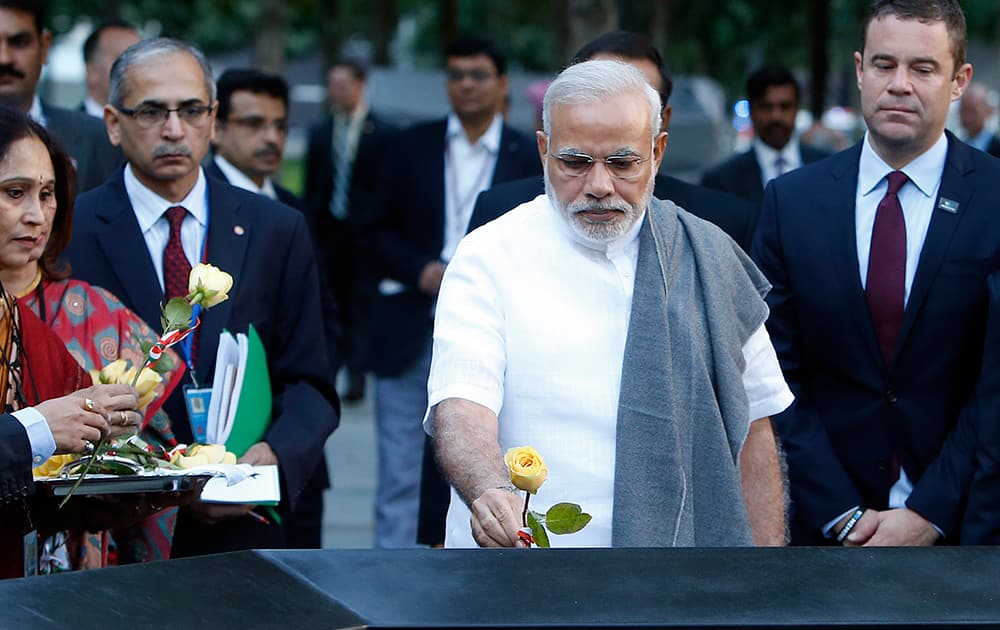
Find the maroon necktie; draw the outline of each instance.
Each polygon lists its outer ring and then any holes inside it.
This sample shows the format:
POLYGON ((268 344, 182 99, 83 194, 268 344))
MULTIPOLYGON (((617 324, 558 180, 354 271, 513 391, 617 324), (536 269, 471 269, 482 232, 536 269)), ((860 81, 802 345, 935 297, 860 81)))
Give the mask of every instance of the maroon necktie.
POLYGON ((872 234, 866 284, 866 296, 879 347, 887 364, 891 364, 897 339, 903 321, 906 259, 906 239, 904 215, 897 193, 909 178, 899 170, 888 174, 888 190, 878 206, 872 234))
POLYGON ((165 211, 165 216, 170 225, 170 234, 163 255, 163 267, 165 294, 167 300, 178 296, 183 297, 188 294, 188 280, 192 266, 184 253, 181 237, 181 227, 188 210, 180 206, 174 206, 165 211))

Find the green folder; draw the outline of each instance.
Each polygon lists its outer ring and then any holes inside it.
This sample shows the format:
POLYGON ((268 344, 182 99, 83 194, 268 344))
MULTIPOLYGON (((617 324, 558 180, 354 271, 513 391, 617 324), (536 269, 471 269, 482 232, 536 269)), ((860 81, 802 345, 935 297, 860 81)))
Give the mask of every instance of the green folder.
POLYGON ((272 405, 272 395, 265 349, 252 323, 247 331, 248 349, 246 368, 231 432, 226 442, 226 449, 240 458, 253 444, 261 441, 271 421, 272 405))

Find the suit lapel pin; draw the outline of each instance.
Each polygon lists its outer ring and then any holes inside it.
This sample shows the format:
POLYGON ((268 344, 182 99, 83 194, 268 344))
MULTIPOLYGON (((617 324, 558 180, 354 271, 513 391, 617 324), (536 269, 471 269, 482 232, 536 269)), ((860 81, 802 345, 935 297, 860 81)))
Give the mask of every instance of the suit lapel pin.
POLYGON ((241 236, 245 234, 245 229, 243 226, 239 225, 235 225, 233 229, 233 231, 237 236, 241 236))
POLYGON ((938 208, 942 210, 952 214, 957 214, 958 210, 960 204, 953 200, 943 197, 939 199, 938 208))

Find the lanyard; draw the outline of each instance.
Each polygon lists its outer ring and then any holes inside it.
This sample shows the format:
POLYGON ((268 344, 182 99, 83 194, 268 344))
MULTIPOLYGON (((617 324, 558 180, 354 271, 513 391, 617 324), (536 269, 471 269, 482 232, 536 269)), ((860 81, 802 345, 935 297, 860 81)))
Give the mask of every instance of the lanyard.
MULTIPOLYGON (((195 388, 199 388, 192 352, 194 337, 198 334, 198 330, 195 330, 180 342, 177 346, 188 368, 188 373, 195 388)), ((202 254, 201 259, 201 263, 207 263, 208 252, 207 251, 207 239, 210 226, 209 220, 209 210, 207 202, 206 205, 206 213, 205 230, 201 250, 202 254)), ((192 322, 197 322, 200 314, 201 306, 199 303, 192 308, 192 322)))

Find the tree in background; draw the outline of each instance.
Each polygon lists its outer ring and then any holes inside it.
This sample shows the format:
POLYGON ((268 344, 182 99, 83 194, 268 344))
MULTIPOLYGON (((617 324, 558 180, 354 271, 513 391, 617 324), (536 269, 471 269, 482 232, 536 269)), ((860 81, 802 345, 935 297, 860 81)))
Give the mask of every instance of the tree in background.
MULTIPOLYGON (((50 4, 54 31, 65 32, 82 17, 96 21, 116 17, 191 41, 210 54, 244 48, 253 41, 256 61, 263 67, 280 73, 285 59, 321 51, 327 63, 337 57, 346 42, 367 41, 375 65, 393 65, 393 45, 404 22, 414 30, 401 54, 416 67, 440 67, 442 47, 460 32, 478 32, 492 36, 505 46, 514 68, 544 72, 557 72, 581 45, 600 32, 621 27, 645 34, 665 53, 674 74, 701 73, 718 79, 732 99, 740 98, 746 74, 768 60, 799 69, 807 85, 811 109, 818 112, 831 103, 850 103, 855 97, 851 52, 857 47, 859 22, 869 2, 865 0, 703 0, 697 3, 662 0, 510 0, 500 3, 487 0, 167 0, 53 0, 50 4)), ((963 1, 971 36, 994 41, 1000 40, 1000 4, 990 0, 963 1)))

